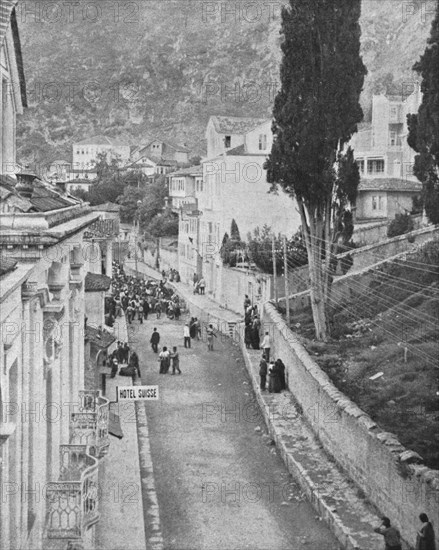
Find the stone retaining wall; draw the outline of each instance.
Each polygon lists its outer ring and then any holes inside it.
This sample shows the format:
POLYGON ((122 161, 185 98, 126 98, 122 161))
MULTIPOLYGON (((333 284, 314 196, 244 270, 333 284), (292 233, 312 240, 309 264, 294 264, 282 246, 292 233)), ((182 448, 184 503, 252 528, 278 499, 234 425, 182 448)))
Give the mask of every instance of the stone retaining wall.
MULTIPOLYGON (((405 539, 414 545, 419 524, 419 513, 424 512, 437 523, 439 516, 439 471, 430 469, 422 465, 422 460, 415 453, 404 448, 393 434, 383 432, 368 415, 343 394, 337 390, 328 377, 311 358, 290 330, 272 304, 266 303, 261 310, 265 330, 269 330, 272 340, 273 356, 282 358, 287 368, 288 387, 302 407, 304 415, 325 448, 358 486, 362 488, 368 499, 397 525, 405 539)), ((439 545, 439 525, 436 524, 436 544, 439 545)))

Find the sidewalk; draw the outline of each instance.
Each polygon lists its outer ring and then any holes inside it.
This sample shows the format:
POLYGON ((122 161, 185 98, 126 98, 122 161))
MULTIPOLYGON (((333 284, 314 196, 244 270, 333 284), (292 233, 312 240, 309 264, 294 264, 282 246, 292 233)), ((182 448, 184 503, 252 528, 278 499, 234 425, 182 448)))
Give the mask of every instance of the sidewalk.
MULTIPOLYGON (((116 386, 132 385, 132 378, 117 376, 113 379, 107 376, 106 387, 106 396, 110 401, 110 411, 119 415, 123 436, 122 440, 110 435, 110 445, 108 454, 102 461, 99 470, 99 480, 101 496, 100 505, 101 518, 96 527, 96 550, 142 550, 146 548, 160 550, 162 546, 155 544, 157 538, 151 541, 151 531, 149 521, 145 524, 145 519, 152 511, 144 509, 143 469, 141 464, 150 459, 149 441, 146 446, 144 439, 140 444, 140 429, 146 428, 146 418, 139 418, 138 403, 128 402, 121 404, 112 404, 116 399, 116 386)), ((128 338, 125 317, 119 317, 115 323, 115 333, 126 342, 128 338)), ((156 537, 158 520, 154 522, 154 535, 156 537)), ((151 491, 155 491, 153 482, 151 491)), ((149 474, 151 480, 152 469, 149 474)))
MULTIPOLYGON (((331 457, 324 451, 320 442, 306 423, 301 418, 300 409, 289 390, 276 395, 261 391, 259 387, 259 369, 260 351, 246 349, 240 334, 240 324, 234 333, 241 345, 242 351, 253 388, 264 421, 289 471, 298 483, 309 501, 346 550, 376 550, 383 545, 382 537, 372 531, 380 523, 377 512, 366 500, 362 492, 337 466, 331 457)), ((170 283, 186 302, 191 314, 203 318, 207 317, 221 326, 228 323, 235 324, 243 320, 236 314, 220 307, 207 296, 194 295, 191 288, 181 283, 170 283)), ((142 262, 138 262, 138 271, 148 277, 159 278, 160 273, 142 262)))

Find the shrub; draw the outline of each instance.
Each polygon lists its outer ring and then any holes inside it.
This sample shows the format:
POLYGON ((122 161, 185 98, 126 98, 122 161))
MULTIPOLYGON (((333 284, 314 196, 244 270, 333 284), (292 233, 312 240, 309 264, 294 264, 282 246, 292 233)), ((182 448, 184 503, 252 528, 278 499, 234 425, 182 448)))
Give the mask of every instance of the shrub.
POLYGON ((409 214, 396 214, 395 218, 390 224, 388 228, 387 235, 389 238, 405 234, 410 232, 413 230, 414 226, 413 220, 409 214))

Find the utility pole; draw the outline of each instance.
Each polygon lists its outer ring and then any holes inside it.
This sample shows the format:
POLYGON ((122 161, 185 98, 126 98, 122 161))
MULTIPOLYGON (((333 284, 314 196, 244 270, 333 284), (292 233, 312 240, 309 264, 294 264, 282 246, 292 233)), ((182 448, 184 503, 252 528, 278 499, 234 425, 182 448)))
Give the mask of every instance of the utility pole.
POLYGON ((284 275, 285 293, 286 315, 287 326, 290 327, 290 323, 289 292, 288 270, 287 257, 287 242, 286 237, 284 234, 283 241, 284 263, 284 275))
POLYGON ((273 271, 273 281, 274 293, 274 297, 276 304, 276 306, 278 301, 277 282, 277 275, 276 260, 275 239, 275 235, 273 235, 272 244, 272 251, 273 271))

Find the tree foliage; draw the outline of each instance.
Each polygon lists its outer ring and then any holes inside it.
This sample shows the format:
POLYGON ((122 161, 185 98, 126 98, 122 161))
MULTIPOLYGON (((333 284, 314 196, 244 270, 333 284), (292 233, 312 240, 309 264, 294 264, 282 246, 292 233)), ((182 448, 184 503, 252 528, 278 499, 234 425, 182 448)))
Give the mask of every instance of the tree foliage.
POLYGON ((423 94, 423 98, 417 114, 408 115, 408 125, 409 129, 408 144, 418 153, 415 157, 413 173, 423 185, 423 200, 427 217, 431 223, 438 224, 439 220, 439 0, 437 0, 435 17, 432 23, 431 32, 425 51, 418 62, 412 68, 422 76, 421 90, 423 94))
POLYGON ((364 115, 359 100, 366 70, 360 55, 360 0, 290 0, 290 5, 282 10, 282 41, 281 88, 276 97, 273 113, 274 144, 266 164, 268 180, 274 189, 278 185, 298 203, 310 268, 311 302, 317 339, 327 339, 327 326, 326 311, 330 298, 331 271, 329 262, 323 263, 321 258, 331 256, 341 233, 345 211, 356 198, 359 181, 359 172, 351 149, 344 149, 364 115))
POLYGON ((411 232, 414 228, 414 223, 410 215, 411 214, 396 214, 394 220, 390 223, 387 231, 387 235, 389 238, 405 234, 411 232))
MULTIPOLYGON (((273 238, 275 246, 276 270, 278 275, 284 274, 283 238, 279 235, 275 235, 269 226, 265 225, 261 228, 257 227, 253 232, 248 234, 248 253, 250 261, 256 264, 259 269, 265 273, 273 274, 273 238)), ((297 233, 287 240, 287 258, 288 268, 292 269, 308 264, 307 254, 301 231, 300 229, 297 233)))

